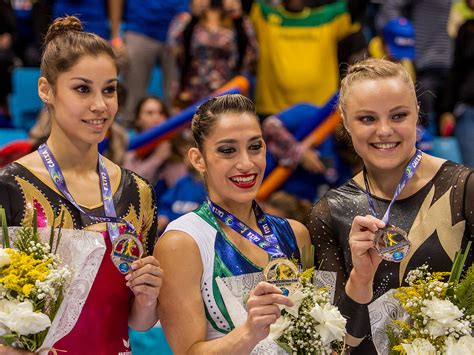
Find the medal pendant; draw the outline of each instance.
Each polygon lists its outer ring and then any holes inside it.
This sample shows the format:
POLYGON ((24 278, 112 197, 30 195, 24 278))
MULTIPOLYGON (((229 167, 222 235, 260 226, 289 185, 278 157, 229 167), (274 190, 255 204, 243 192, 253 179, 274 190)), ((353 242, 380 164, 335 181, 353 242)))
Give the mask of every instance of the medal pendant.
POLYGON ((136 260, 140 259, 143 254, 143 246, 141 242, 137 237, 132 234, 128 233, 124 233, 116 238, 112 246, 111 257, 112 261, 119 271, 123 274, 128 273, 131 269, 131 264, 136 260))
POLYGON ((273 259, 268 263, 263 272, 264 278, 265 281, 275 285, 283 291, 283 295, 287 296, 295 291, 299 287, 298 270, 297 266, 294 263, 287 259, 281 258, 276 258, 278 259, 273 259))
POLYGON ((401 262, 406 256, 411 248, 411 244, 407 237, 407 233, 403 230, 399 228, 392 225, 390 225, 382 229, 380 229, 375 233, 374 246, 379 253, 382 258, 388 261, 397 262, 401 262))

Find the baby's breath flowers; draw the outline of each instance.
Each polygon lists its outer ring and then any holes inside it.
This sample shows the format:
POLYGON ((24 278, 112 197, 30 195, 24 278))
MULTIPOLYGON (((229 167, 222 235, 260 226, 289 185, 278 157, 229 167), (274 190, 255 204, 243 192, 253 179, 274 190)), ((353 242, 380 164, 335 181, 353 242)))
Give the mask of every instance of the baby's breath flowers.
MULTIPOLYGON (((17 231, 11 247, 7 229, 2 228, 3 249, 0 247, 0 339, 9 346, 35 351, 41 346, 44 339, 63 298, 63 291, 66 284, 72 277, 72 270, 66 266, 62 266, 62 261, 59 256, 52 253, 52 245, 54 238, 51 238, 50 245, 39 240, 36 228, 24 226, 17 231)), ((2 223, 2 227, 6 226, 4 211, 0 208, 0 216, 2 223)), ((59 241, 60 232, 56 239, 56 246, 59 241)), ((36 217, 32 223, 36 224, 36 217)), ((52 230, 51 235, 55 234, 52 230)))
POLYGON ((337 308, 330 303, 330 296, 326 289, 322 288, 319 289, 311 282, 314 269, 313 267, 300 275, 300 287, 288 297, 293 301, 293 307, 284 307, 282 310, 282 315, 275 324, 270 327, 270 337, 287 352, 291 354, 331 354, 334 349, 341 347, 345 334, 346 319, 340 313, 337 308))

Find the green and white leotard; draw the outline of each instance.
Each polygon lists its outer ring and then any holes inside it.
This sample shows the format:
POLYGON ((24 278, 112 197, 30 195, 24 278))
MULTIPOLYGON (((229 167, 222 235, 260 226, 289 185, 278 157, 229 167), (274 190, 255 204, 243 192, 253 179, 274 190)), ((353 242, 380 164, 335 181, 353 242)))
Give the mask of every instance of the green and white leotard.
MULTIPOLYGON (((262 269, 248 259, 232 244, 222 231, 206 202, 197 209, 179 218, 168 225, 165 232, 175 230, 185 232, 193 238, 199 249, 203 266, 203 274, 201 278, 201 292, 205 308, 207 323, 207 341, 221 337, 233 330, 235 326, 227 309, 215 279, 262 272, 262 269)), ((287 257, 300 260, 300 255, 294 233, 286 219, 265 214, 268 221, 272 227, 281 248, 287 257)))

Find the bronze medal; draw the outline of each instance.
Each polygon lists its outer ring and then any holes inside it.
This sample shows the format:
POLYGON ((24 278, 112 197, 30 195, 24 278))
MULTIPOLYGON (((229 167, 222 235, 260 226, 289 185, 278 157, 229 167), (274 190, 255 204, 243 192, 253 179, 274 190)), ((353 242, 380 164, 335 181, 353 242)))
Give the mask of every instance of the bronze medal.
POLYGON ((377 251, 378 251, 382 258, 388 261, 397 262, 401 262, 406 256, 411 248, 411 244, 407 237, 407 233, 403 230, 399 228, 392 225, 390 225, 382 229, 380 229, 375 233, 374 246, 377 251))

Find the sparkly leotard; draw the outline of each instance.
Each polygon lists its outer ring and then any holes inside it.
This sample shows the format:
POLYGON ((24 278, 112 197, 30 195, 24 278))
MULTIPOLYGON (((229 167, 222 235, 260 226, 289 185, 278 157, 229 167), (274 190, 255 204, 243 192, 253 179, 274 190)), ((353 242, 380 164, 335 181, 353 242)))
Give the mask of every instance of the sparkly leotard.
MULTIPOLYGON (((49 226, 53 219, 53 215, 65 210, 64 229, 81 229, 102 232, 107 249, 89 295, 78 320, 71 332, 55 344, 55 349, 66 350, 68 355, 83 354, 113 355, 118 354, 122 355, 131 354, 130 344, 128 338, 128 317, 131 292, 125 285, 124 277, 113 264, 110 257, 111 245, 105 223, 96 224, 88 217, 82 214, 67 200, 61 195, 52 182, 46 183, 21 164, 13 163, 0 170, 0 205, 6 209, 8 226, 18 226, 24 223, 31 224, 34 207, 38 216, 37 223, 39 227, 49 226)), ((121 176, 113 190, 113 199, 117 215, 132 223, 136 229, 139 237, 145 245, 146 253, 152 253, 157 233, 156 205, 153 189, 148 183, 137 175, 125 169, 121 169, 121 176)), ((81 206, 90 214, 104 216, 103 204, 95 206, 81 206)))
MULTIPOLYGON (((412 245, 410 253, 401 263, 383 262, 379 266, 374 279, 374 300, 386 292, 403 284, 408 271, 427 263, 433 271, 450 271, 455 252, 464 247, 474 236, 474 175, 472 170, 448 161, 444 163, 432 180, 412 196, 396 201, 391 209, 390 223, 405 230, 412 245)), ((341 295, 352 268, 352 263, 348 237, 354 216, 371 214, 365 190, 352 180, 338 188, 330 191, 314 207, 311 213, 308 227, 316 252, 317 265, 322 262, 322 270, 337 272, 336 299, 341 295)), ((369 335, 352 353, 368 354, 376 353, 369 335)), ((384 215, 390 201, 374 197, 375 207, 378 218, 384 215)), ((472 250, 467 260, 466 265, 472 265, 472 250)))

